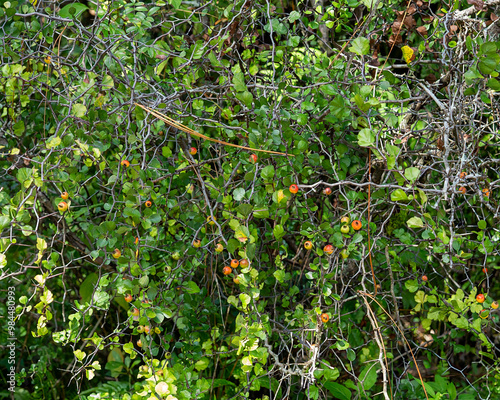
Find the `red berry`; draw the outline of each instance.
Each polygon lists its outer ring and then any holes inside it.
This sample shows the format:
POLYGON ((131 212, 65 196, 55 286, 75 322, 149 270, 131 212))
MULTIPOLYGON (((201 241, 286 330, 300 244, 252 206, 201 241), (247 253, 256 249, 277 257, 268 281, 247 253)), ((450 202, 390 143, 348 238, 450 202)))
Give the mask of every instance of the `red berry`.
POLYGON ((223 274, 225 275, 227 275, 231 274, 232 270, 232 268, 228 266, 225 266, 223 269, 223 274))
POLYGON ((476 301, 479 303, 483 303, 485 300, 485 295, 483 294, 478 294, 476 297, 476 301))
POLYGON ((289 188, 289 191, 293 194, 294 194, 298 193, 299 189, 297 185, 296 184, 292 184, 289 188))
POLYGON ((252 163, 256 163, 258 160, 258 158, 256 154, 251 154, 249 158, 250 162, 252 163))

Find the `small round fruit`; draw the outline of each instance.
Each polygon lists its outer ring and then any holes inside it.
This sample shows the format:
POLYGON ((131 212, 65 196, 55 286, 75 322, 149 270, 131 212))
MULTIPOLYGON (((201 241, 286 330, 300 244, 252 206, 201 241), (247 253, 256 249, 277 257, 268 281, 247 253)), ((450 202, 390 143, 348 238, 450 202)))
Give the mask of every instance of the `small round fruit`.
POLYGON ((340 256, 344 259, 348 258, 350 254, 348 250, 347 249, 343 249, 340 254, 342 255, 340 256))
POLYGON ((143 325, 139 325, 137 328, 137 332, 139 333, 143 333, 144 331, 144 327, 143 325))
POLYGON ((144 326, 144 332, 147 334, 151 333, 150 332, 150 327, 151 326, 148 325, 144 326))
POLYGON ((225 275, 227 275, 231 274, 232 270, 232 268, 228 266, 225 266, 223 269, 223 274, 225 275))
POLYGON ((360 230, 362 228, 362 224, 361 221, 357 220, 356 220, 354 221, 353 221, 351 225, 352 225, 353 229, 356 231, 360 230))
POLYGON ((137 342, 136 342, 138 347, 142 347, 142 342, 140 338, 137 342))
POLYGON ((148 200, 148 201, 145 202, 145 206, 148 208, 152 206, 152 202, 148 200))
POLYGON ((289 191, 293 194, 294 194, 298 193, 299 189, 297 185, 296 184, 292 184, 289 188, 289 191))
POLYGON ((62 192, 60 196, 62 199, 66 200, 70 197, 69 196, 68 192, 62 192))
POLYGON ((237 268, 239 265, 239 261, 237 259, 233 259, 232 261, 231 259, 231 264, 229 265, 233 268, 237 268))
POLYGON ((323 250, 325 254, 329 255, 333 253, 334 249, 332 245, 329 244, 325 246, 323 250))
POLYGON ((495 301, 491 303, 491 308, 494 309, 498 309, 499 305, 500 304, 496 301, 495 301))
POLYGON ((247 259, 244 259, 240 260, 240 267, 243 268, 247 268, 249 265, 249 261, 247 259))
POLYGON ((121 252, 120 250, 116 248, 113 252, 112 254, 113 258, 117 259, 121 257, 121 252))
POLYGON ((61 201, 57 206, 59 211, 64 212, 68 210, 68 205, 65 201, 61 201))
POLYGON ((198 248, 201 246, 201 241, 198 239, 197 239, 193 241, 193 244, 192 242, 193 247, 198 248))
POLYGON ((179 260, 181 257, 180 253, 179 252, 175 252, 172 254, 172 258, 175 260, 179 260))
POLYGON ((208 216, 207 219, 207 223, 210 225, 214 225, 216 220, 216 217, 215 216, 211 217, 213 216, 208 216))
POLYGON ((122 160, 120 164, 123 166, 128 167, 130 166, 130 162, 127 160, 122 160))
POLYGON ((192 155, 196 155, 197 153, 197 149, 195 147, 191 147, 189 150, 189 154, 192 155))
POLYGON ((125 301, 129 303, 133 301, 133 296, 130 294, 126 294, 124 297, 125 301))
POLYGON ((490 195, 490 190, 487 188, 483 189, 482 188, 482 192, 485 197, 489 197, 490 195))
POLYGON ((139 310, 140 309, 134 308, 132 310, 132 314, 134 317, 138 317, 140 313, 139 310))
POLYGON ((478 294, 476 297, 476 301, 479 303, 483 303, 485 300, 485 295, 483 294, 478 294))
POLYGON ((257 164, 258 158, 256 154, 255 154, 251 154, 249 158, 250 162, 255 164, 256 162, 257 164))
POLYGON ((224 246, 220 243, 219 242, 216 246, 215 250, 217 253, 221 253, 224 249, 224 246))
POLYGON ((154 331, 156 334, 160 334, 161 333, 161 329, 159 327, 155 327, 154 330, 154 331))
POLYGON ((466 192, 466 188, 462 186, 462 188, 461 186, 458 190, 460 193, 465 194, 466 192))
POLYGON ((304 244, 305 249, 310 250, 312 249, 313 245, 311 241, 306 241, 304 244))
POLYGON ((421 281, 427 282, 428 281, 428 277, 425 275, 423 275, 421 279, 423 280, 421 281))
POLYGON ((341 232, 344 234, 348 234, 350 229, 349 230, 349 226, 347 225, 342 225, 341 228, 341 232))
POLYGON ((482 267, 482 272, 486 274, 487 274, 488 270, 485 266, 483 269, 482 267))
POLYGON ((332 193, 332 189, 329 187, 327 187, 323 189, 323 194, 328 196, 332 193))
POLYGON ((321 319, 323 323, 327 323, 329 320, 329 315, 327 313, 323 313, 322 315, 321 313, 321 319))
POLYGON ((342 217, 340 222, 342 223, 340 224, 349 224, 350 222, 350 218, 348 216, 344 216, 345 217, 342 217))
POLYGON ((233 281, 235 284, 239 284, 240 282, 238 278, 239 277, 235 277, 234 276, 233 281))
POLYGON ((466 175, 467 175, 465 171, 462 171, 460 174, 460 179, 465 179, 466 175))

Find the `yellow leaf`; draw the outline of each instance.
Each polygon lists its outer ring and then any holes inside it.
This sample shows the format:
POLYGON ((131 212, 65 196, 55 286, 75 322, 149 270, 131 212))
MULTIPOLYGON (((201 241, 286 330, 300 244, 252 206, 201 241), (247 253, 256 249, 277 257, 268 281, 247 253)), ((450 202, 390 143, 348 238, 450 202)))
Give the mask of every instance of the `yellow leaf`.
POLYGON ((402 49, 403 57, 407 64, 410 64, 413 59, 415 58, 414 55, 414 51, 411 47, 407 46, 403 46, 402 49))

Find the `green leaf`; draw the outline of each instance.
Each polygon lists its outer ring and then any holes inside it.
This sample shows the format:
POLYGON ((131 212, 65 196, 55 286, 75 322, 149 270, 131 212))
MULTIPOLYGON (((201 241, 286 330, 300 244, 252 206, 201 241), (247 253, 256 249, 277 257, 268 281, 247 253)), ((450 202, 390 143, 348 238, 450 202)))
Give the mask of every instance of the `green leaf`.
POLYGON ((490 78, 488 81, 487 86, 496 91, 500 91, 500 81, 494 78, 490 78))
POLYGON ((244 74, 240 72, 236 73, 235 73, 233 77, 233 83, 234 87, 238 92, 242 92, 247 91, 247 88, 245 83, 244 74))
POLYGON ((239 201, 243 200, 244 197, 246 192, 245 193, 245 189, 241 188, 238 188, 233 191, 233 197, 235 201, 239 201))
POLYGON ((369 128, 364 128, 359 132, 358 137, 358 144, 362 147, 368 147, 372 146, 375 142, 375 136, 371 131, 369 128))
POLYGON ((18 120, 13 126, 13 131, 15 135, 19 137, 23 135, 25 131, 25 125, 23 120, 18 120))
POLYGON ((418 178, 420 174, 420 170, 418 168, 412 167, 410 167, 405 169, 405 175, 406 179, 412 183, 414 183, 418 178))
POLYGON ((422 220, 418 217, 411 217, 407 222, 407 226, 410 228, 423 228, 424 226, 424 224, 422 220))
POLYGON ((375 384, 377 380, 377 366, 374 364, 371 365, 366 367, 360 372, 359 379, 362 383, 364 391, 365 390, 370 390, 375 384))
POLYGON ((405 286, 407 290, 408 290, 412 293, 414 293, 418 290, 419 286, 418 287, 418 282, 415 278, 415 280, 408 280, 405 282, 405 286))
POLYGON ((203 357, 195 363, 195 366, 196 370, 201 371, 206 369, 207 368, 208 368, 210 361, 208 357, 203 357))
POLYGON ((270 165, 267 165, 261 172, 261 176, 265 182, 271 182, 273 179, 275 175, 275 171, 274 166, 270 165))
POLYGON ((301 17, 300 13, 296 11, 292 11, 289 16, 288 19, 290 23, 292 23, 301 18, 301 17))
POLYGON ((285 276, 285 272, 282 270, 276 270, 273 274, 274 277, 281 283, 283 283, 285 276))
POLYGON ((406 193, 401 189, 396 189, 395 191, 391 193, 391 200, 394 201, 407 201, 408 199, 408 197, 406 193))
POLYGON ((478 221, 478 228, 482 230, 486 229, 487 225, 487 222, 485 220, 482 220, 478 221))
POLYGON ((92 297, 96 285, 98 281, 98 275, 95 273, 90 273, 80 286, 79 288, 79 292, 82 302, 82 304, 89 302, 92 297))
POLYGON ((366 38, 362 37, 358 37, 352 42, 352 46, 350 46, 349 51, 353 52, 361 56, 365 55, 369 53, 370 47, 369 40, 366 38))
POLYGON ((85 105, 81 104, 74 104, 72 110, 72 115, 79 118, 83 118, 85 115, 87 111, 87 109, 85 105))
POLYGON ((352 395, 351 391, 345 387, 345 386, 335 382, 326 382, 322 385, 330 392, 333 397, 334 398, 340 400, 350 400, 352 395))
POLYGON ((282 240, 280 239, 284 236, 285 232, 282 226, 278 224, 274 227, 273 232, 274 235, 277 240, 282 240))

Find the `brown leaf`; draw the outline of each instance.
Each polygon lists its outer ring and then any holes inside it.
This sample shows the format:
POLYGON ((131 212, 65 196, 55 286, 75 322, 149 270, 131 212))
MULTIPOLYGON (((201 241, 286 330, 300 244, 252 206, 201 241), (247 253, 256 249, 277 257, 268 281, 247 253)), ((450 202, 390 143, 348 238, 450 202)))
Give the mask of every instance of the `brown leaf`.
POLYGON ((388 41, 391 46, 394 44, 401 44, 403 40, 401 35, 392 34, 389 38, 389 40, 388 41))
POLYGON ((467 0, 467 3, 474 6, 475 7, 477 11, 480 11, 486 8, 485 7, 484 1, 480 0, 467 0))
POLYGON ((407 14, 410 15, 414 14, 417 10, 416 6, 412 4, 408 9, 408 10, 407 14))
POLYGON ((421 26, 416 29, 419 34, 424 37, 428 35, 428 32, 426 28, 424 27, 426 26, 421 26))
POLYGON ((498 20, 499 18, 496 14, 492 13, 491 13, 490 17, 493 22, 494 20, 494 22, 498 20))
POLYGON ((404 20, 404 24, 408 29, 412 29, 416 26, 416 22, 414 18, 411 16, 407 16, 404 20))

